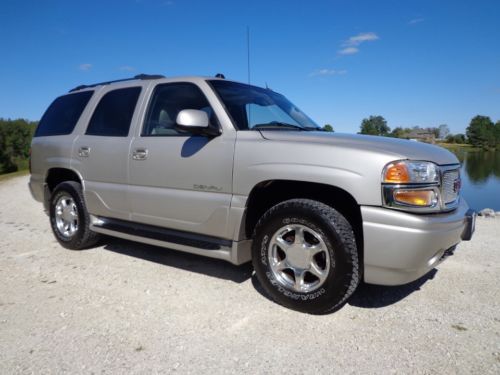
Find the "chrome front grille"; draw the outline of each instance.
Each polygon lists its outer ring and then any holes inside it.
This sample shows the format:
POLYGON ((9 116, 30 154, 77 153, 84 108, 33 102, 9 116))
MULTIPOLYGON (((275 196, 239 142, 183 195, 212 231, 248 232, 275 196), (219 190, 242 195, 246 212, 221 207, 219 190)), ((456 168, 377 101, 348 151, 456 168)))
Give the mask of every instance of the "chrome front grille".
POLYGON ((445 205, 448 205, 455 202, 458 198, 460 190, 460 186, 461 184, 459 170, 455 169, 456 170, 450 170, 444 171, 442 179, 442 198, 445 205))

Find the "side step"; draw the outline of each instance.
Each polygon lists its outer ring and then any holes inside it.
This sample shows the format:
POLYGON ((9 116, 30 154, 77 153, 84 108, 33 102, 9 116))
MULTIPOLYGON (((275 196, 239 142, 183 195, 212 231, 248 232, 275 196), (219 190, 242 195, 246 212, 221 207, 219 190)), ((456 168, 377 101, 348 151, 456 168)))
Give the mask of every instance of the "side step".
POLYGON ((250 260, 250 241, 246 240, 244 241, 234 242, 230 240, 160 227, 117 219, 111 218, 96 217, 91 214, 91 222, 90 229, 96 232, 129 240, 182 251, 195 254, 228 261, 234 264, 242 264, 250 260))
POLYGON ((169 229, 140 223, 130 222, 123 220, 107 218, 101 218, 94 226, 135 236, 148 238, 160 241, 208 250, 219 250, 223 248, 231 248, 232 241, 218 238, 169 229))

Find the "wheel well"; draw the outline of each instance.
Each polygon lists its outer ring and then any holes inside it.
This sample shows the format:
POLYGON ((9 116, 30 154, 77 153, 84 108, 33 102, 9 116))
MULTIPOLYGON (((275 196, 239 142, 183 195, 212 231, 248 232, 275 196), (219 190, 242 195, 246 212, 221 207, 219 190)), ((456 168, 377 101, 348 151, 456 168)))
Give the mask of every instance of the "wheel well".
POLYGON ((251 192, 247 201, 247 207, 245 221, 245 234, 247 238, 251 238, 256 224, 259 219, 268 209, 282 201, 295 198, 304 198, 316 200, 326 204, 334 208, 338 211, 348 220, 352 227, 355 234, 357 246, 361 260, 363 253, 363 234, 361 213, 359 205, 353 197, 349 193, 342 189, 334 186, 324 184, 298 181, 276 180, 263 182, 254 187, 251 192))
POLYGON ((48 171, 46 181, 47 185, 50 192, 52 192, 57 185, 65 181, 73 181, 77 182, 81 184, 81 181, 78 175, 73 171, 69 169, 61 168, 53 168, 48 171))

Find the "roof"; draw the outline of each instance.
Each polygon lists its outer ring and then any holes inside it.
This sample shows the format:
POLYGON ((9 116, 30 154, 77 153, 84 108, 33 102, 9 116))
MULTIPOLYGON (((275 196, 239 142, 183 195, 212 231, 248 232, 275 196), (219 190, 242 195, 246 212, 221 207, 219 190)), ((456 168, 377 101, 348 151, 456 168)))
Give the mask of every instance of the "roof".
MULTIPOLYGON (((143 74, 139 74, 134 77, 116 80, 102 82, 90 84, 80 85, 68 91, 73 92, 99 86, 108 85, 124 82, 139 80, 155 80, 168 79, 163 75, 155 75, 143 74)), ((214 77, 191 76, 179 77, 175 77, 175 80, 180 80, 185 79, 194 80, 199 79, 204 80, 208 79, 215 80, 223 80, 226 78, 222 74, 218 74, 214 77)))

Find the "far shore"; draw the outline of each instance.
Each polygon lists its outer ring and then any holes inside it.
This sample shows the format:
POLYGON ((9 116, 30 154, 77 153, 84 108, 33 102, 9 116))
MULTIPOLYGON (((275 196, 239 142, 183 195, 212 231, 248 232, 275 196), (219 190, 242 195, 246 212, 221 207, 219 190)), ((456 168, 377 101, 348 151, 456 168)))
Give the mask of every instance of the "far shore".
POLYGON ((436 145, 451 150, 458 150, 460 149, 468 151, 481 151, 484 149, 468 144, 460 144, 450 143, 436 142, 436 145))

